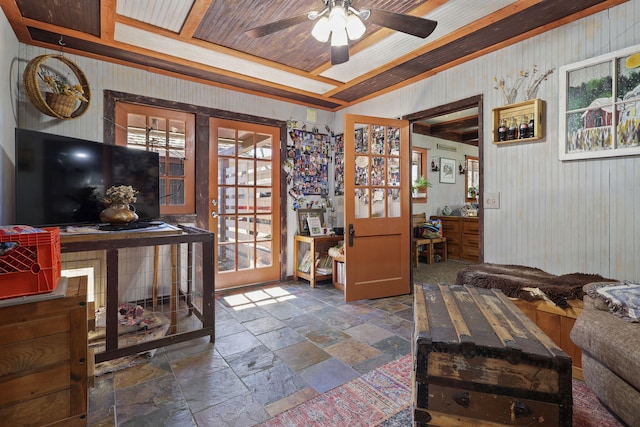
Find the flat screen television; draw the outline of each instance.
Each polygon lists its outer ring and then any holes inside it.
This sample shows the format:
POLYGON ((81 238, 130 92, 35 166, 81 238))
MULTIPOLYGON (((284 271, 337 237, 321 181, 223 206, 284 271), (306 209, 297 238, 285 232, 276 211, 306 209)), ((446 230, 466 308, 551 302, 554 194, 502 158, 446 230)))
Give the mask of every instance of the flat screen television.
POLYGON ((139 192, 134 206, 140 222, 148 222, 160 217, 159 197, 159 157, 157 153, 17 128, 15 133, 16 155, 16 223, 35 226, 52 226, 100 223, 99 213, 106 207, 101 200, 109 186, 129 185, 139 192))

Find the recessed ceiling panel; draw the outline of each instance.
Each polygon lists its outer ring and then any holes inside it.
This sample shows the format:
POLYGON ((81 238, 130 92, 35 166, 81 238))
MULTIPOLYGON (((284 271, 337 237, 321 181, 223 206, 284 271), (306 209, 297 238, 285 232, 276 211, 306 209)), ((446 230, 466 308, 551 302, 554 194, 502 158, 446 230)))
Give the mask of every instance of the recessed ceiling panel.
POLYGON ((118 0, 116 10, 117 14, 178 33, 181 29, 195 0, 118 0))

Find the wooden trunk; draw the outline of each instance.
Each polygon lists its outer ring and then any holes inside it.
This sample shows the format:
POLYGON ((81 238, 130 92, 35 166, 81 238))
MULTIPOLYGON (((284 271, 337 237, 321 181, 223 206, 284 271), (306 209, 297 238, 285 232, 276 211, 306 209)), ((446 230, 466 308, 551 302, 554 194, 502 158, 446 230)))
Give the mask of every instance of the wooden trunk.
POLYGON ((494 426, 498 425, 572 426, 572 392, 571 359, 499 290, 475 288, 467 286, 417 285, 415 291, 414 321, 415 325, 413 348, 414 361, 414 421, 416 426, 494 426))
POLYGON ((87 425, 87 372, 88 368, 87 351, 87 331, 86 276, 67 279, 65 297, 29 303, 29 296, 21 304, 0 307, 0 424, 9 426, 33 426, 56 425, 70 427, 87 425))

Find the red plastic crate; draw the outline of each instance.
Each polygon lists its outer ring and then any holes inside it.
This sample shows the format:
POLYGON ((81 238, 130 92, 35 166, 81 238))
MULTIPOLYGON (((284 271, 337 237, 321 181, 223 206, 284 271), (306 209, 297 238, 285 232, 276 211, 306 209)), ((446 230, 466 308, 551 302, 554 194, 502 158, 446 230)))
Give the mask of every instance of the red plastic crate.
POLYGON ((51 292, 56 288, 61 272, 60 240, 58 228, 43 228, 43 232, 19 234, 0 234, 0 242, 18 242, 19 246, 4 256, 0 256, 0 299, 4 299, 51 292))

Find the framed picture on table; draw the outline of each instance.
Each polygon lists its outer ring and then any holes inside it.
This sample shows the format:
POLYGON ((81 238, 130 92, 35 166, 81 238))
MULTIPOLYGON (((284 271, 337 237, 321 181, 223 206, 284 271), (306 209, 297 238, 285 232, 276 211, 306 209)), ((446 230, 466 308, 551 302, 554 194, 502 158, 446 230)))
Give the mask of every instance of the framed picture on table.
POLYGON ((310 235, 309 225, 307 219, 310 217, 315 217, 320 219, 320 225, 324 223, 323 209, 297 209, 298 229, 298 234, 303 235, 310 235))

